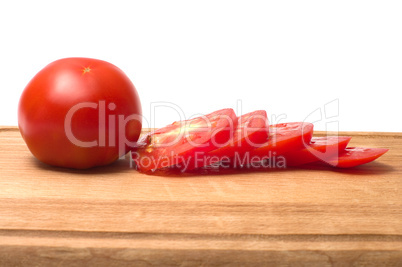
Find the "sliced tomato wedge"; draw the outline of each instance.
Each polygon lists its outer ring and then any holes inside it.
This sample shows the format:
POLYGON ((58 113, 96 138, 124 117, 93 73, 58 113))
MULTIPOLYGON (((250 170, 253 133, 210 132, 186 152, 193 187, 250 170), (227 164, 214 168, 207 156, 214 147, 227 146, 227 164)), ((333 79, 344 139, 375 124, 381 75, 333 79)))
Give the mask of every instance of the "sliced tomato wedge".
POLYGON ((343 136, 326 136, 324 137, 313 137, 310 142, 306 147, 299 150, 293 151, 288 152, 283 155, 285 157, 287 166, 298 166, 304 164, 315 162, 320 160, 322 161, 326 161, 337 156, 343 152, 351 139, 351 137, 343 136))
POLYGON ((249 152, 253 156, 266 156, 274 152, 278 155, 281 155, 291 150, 295 150, 300 148, 304 146, 309 143, 312 137, 313 131, 313 124, 306 122, 290 122, 288 123, 283 123, 270 126, 269 133, 269 137, 267 141, 258 148, 255 149, 249 152))
POLYGON ((337 157, 335 157, 325 162, 331 165, 336 167, 343 168, 348 168, 353 167, 371 162, 378 158, 387 152, 390 149, 382 148, 369 148, 353 147, 349 147, 344 150, 344 152, 337 157))
MULTIPOLYGON (((269 126, 269 133, 267 141, 255 148, 248 151, 242 155, 236 154, 230 161, 231 167, 238 168, 242 168, 245 166, 249 168, 260 168, 265 166, 259 165, 267 160, 274 162, 277 157, 289 151, 299 150, 309 143, 312 137, 313 131, 313 124, 305 122, 291 122, 289 123, 284 123, 272 125, 269 126)), ((282 165, 278 167, 285 167, 283 160, 276 161, 282 165)), ((270 167, 277 167, 269 164, 270 167)))
POLYGON ((237 117, 233 109, 222 109, 209 114, 192 119, 183 121, 179 121, 150 133, 146 135, 139 140, 139 146, 136 150, 132 152, 132 158, 136 164, 139 171, 143 172, 154 171, 158 169, 180 164, 191 165, 195 158, 196 153, 206 153, 226 144, 232 138, 237 125, 237 117))
POLYGON ((190 171, 194 169, 210 165, 223 160, 228 160, 237 154, 242 156, 250 150, 260 146, 268 140, 269 124, 266 111, 262 110, 257 110, 238 117, 237 127, 232 137, 226 145, 217 148, 206 153, 196 153, 196 158, 192 165, 179 164, 177 167, 184 171, 190 171))

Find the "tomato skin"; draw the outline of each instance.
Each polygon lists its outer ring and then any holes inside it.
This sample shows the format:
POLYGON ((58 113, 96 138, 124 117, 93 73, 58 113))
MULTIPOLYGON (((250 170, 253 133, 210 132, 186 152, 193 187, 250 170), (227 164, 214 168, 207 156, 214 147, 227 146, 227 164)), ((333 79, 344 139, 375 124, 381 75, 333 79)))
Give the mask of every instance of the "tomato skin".
POLYGON ((378 158, 387 152, 390 149, 382 148, 371 148, 351 147, 347 147, 344 152, 337 157, 331 159, 327 161, 329 165, 340 168, 349 168, 354 167, 371 162, 378 158))
POLYGON ((141 131, 141 105, 136 89, 128 77, 117 67, 105 61, 87 58, 66 58, 52 62, 36 74, 26 87, 21 96, 18 109, 18 123, 21 134, 32 154, 41 161, 47 164, 62 167, 82 169, 109 164, 126 153, 129 148, 127 143, 137 141, 141 131))
POLYGON ((330 159, 338 155, 344 151, 351 138, 346 136, 328 136, 324 137, 313 137, 310 142, 306 147, 299 150, 289 152, 283 155, 286 159, 287 166, 297 166, 318 161, 325 161, 330 159))

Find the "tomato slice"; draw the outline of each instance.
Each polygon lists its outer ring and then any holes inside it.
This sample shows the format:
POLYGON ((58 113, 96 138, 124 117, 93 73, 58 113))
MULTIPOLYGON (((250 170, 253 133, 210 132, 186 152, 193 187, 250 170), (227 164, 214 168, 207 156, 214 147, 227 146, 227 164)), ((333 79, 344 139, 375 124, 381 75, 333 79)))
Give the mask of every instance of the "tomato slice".
POLYGON ((253 169, 278 168, 282 168, 286 167, 286 160, 281 155, 289 151, 298 150, 302 148, 311 141, 313 130, 313 124, 304 122, 292 122, 286 123, 271 125, 269 127, 268 139, 257 147, 246 151, 243 153, 237 153, 227 161, 223 161, 219 162, 218 166, 213 166, 214 169, 253 169))
POLYGON ((216 169, 239 168, 259 169, 263 168, 280 167, 287 167, 281 165, 287 164, 282 156, 277 162, 276 159, 277 157, 289 151, 298 150, 302 148, 311 141, 313 130, 313 124, 304 122, 292 122, 288 123, 284 123, 272 125, 269 126, 268 137, 263 143, 259 142, 256 147, 246 146, 241 150, 231 152, 229 159, 222 161, 214 165, 220 165, 212 167, 216 169), (266 163, 268 159, 268 165, 266 163))
POLYGON ((141 138, 139 142, 141 144, 132 154, 132 158, 136 163, 138 171, 146 172, 179 164, 192 165, 197 153, 206 153, 219 147, 225 145, 232 138, 237 125, 237 117, 233 109, 222 109, 209 114, 192 119, 183 121, 179 121, 150 133, 141 138))
MULTIPOLYGON (((253 158, 255 161, 259 158, 262 160, 273 157, 281 155, 289 151, 301 149, 306 144, 310 143, 312 137, 313 131, 313 124, 306 122, 291 122, 289 123, 285 123, 270 125, 269 130, 269 135, 268 140, 257 148, 251 150, 243 157, 243 161, 249 158, 249 159, 253 158)), ((236 162, 236 156, 233 161, 236 162)))
POLYGON ((308 146, 299 150, 295 151, 291 151, 282 155, 285 157, 287 166, 298 166, 304 164, 315 162, 319 160, 326 161, 337 156, 344 151, 352 137, 344 136, 326 136, 324 137, 313 137, 310 142, 308 146))
POLYGON ((331 159, 326 162, 333 166, 341 168, 348 168, 353 167, 371 162, 378 158, 387 152, 390 149, 382 148, 371 148, 351 147, 347 147, 342 154, 337 157, 331 159))
MULTIPOLYGON (((284 157, 276 157, 288 151, 299 150, 304 147, 304 143, 310 143, 313 132, 313 124, 302 122, 292 122, 290 123, 283 123, 274 125, 270 125, 267 133, 269 137, 264 139, 256 134, 255 139, 256 143, 252 145, 248 145, 239 150, 230 146, 229 148, 223 147, 211 152, 216 154, 218 151, 227 152, 227 155, 235 155, 230 157, 224 156, 218 157, 221 161, 214 160, 214 164, 210 164, 212 160, 206 162, 204 166, 194 169, 186 169, 187 174, 230 173, 243 169, 259 171, 260 170, 270 168, 282 168, 286 167, 286 161, 284 157)), ((156 175, 169 176, 183 175, 183 170, 182 166, 176 165, 168 168, 159 169, 156 175)), ((242 138, 238 139, 240 145, 246 143, 245 139, 242 138)), ((240 127, 243 126, 239 119, 240 127)), ((263 128, 259 122, 261 129, 263 128)))
POLYGON ((258 147, 268 139, 269 125, 266 111, 262 110, 257 110, 238 117, 237 127, 232 137, 227 144, 204 154, 198 152, 196 156, 197 156, 192 165, 186 165, 176 166, 183 171, 190 171, 194 169, 210 165, 223 160, 228 160, 237 154, 242 156, 252 149, 258 147))

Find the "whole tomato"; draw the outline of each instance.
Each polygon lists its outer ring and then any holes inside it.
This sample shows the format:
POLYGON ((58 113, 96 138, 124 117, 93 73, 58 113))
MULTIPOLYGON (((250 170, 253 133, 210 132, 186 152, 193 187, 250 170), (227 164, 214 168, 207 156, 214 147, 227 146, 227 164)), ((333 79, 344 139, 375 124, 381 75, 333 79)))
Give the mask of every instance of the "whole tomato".
POLYGON ((21 134, 32 154, 41 161, 50 165, 72 168, 82 169, 109 164, 128 152, 130 148, 134 146, 140 134, 142 125, 142 115, 141 106, 138 94, 132 82, 119 68, 105 61, 87 58, 66 58, 52 62, 35 75, 25 88, 21 96, 18 109, 18 123, 21 134))

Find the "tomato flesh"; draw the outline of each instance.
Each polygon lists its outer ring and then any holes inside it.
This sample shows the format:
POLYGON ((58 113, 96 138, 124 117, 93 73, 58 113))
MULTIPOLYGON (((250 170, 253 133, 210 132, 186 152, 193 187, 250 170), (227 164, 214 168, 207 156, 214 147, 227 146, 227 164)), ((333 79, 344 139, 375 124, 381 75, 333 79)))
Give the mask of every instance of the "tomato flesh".
POLYGON ((267 168, 286 167, 286 161, 281 157, 277 157, 289 151, 302 148, 305 144, 310 142, 313 132, 313 124, 304 122, 291 122, 289 123, 284 123, 272 125, 269 126, 268 139, 256 148, 246 149, 241 153, 235 153, 235 155, 224 161, 218 163, 211 167, 215 169, 240 169, 244 168, 253 169, 267 168), (269 161, 269 164, 263 163, 269 161))
POLYGON ((257 148, 253 149, 248 152, 250 157, 259 157, 264 158, 281 155, 289 151, 302 148, 306 144, 310 143, 312 137, 313 131, 313 124, 305 122, 291 122, 287 123, 282 123, 269 126, 269 135, 268 140, 257 148))
POLYGON ((236 155, 242 156, 252 149, 259 146, 268 139, 269 125, 266 111, 262 110, 258 110, 243 115, 237 118, 237 127, 232 137, 227 144, 201 155, 195 160, 191 166, 177 166, 183 171, 188 171, 210 165, 223 160, 232 158, 236 155))
POLYGON ((326 161, 338 155, 344 151, 352 137, 345 136, 328 136, 324 137, 313 137, 310 142, 306 147, 299 150, 289 152, 283 155, 285 157, 287 166, 297 166, 310 163, 315 162, 319 160, 326 161))
POLYGON ((236 153, 226 161, 222 161, 210 167, 216 170, 221 169, 241 169, 245 168, 250 169, 273 168, 282 168, 286 167, 286 161, 281 155, 288 151, 302 148, 305 143, 309 143, 312 137, 313 131, 313 124, 302 122, 292 122, 288 123, 284 123, 272 125, 269 126, 268 138, 261 144, 259 144, 257 148, 246 149, 241 153, 236 153))
POLYGON ((390 149, 382 148, 373 148, 351 147, 347 147, 342 154, 339 155, 339 157, 335 157, 327 161, 327 163, 333 166, 340 168, 348 168, 357 166, 371 162, 378 158, 387 152, 390 149))
POLYGON ((141 146, 133 153, 132 158, 136 163, 138 171, 145 172, 154 171, 158 169, 180 164, 193 165, 197 157, 196 153, 206 153, 226 144, 232 137, 237 125, 237 116, 232 109, 224 109, 213 112, 207 115, 184 121, 179 121, 150 133, 140 139, 141 146))

